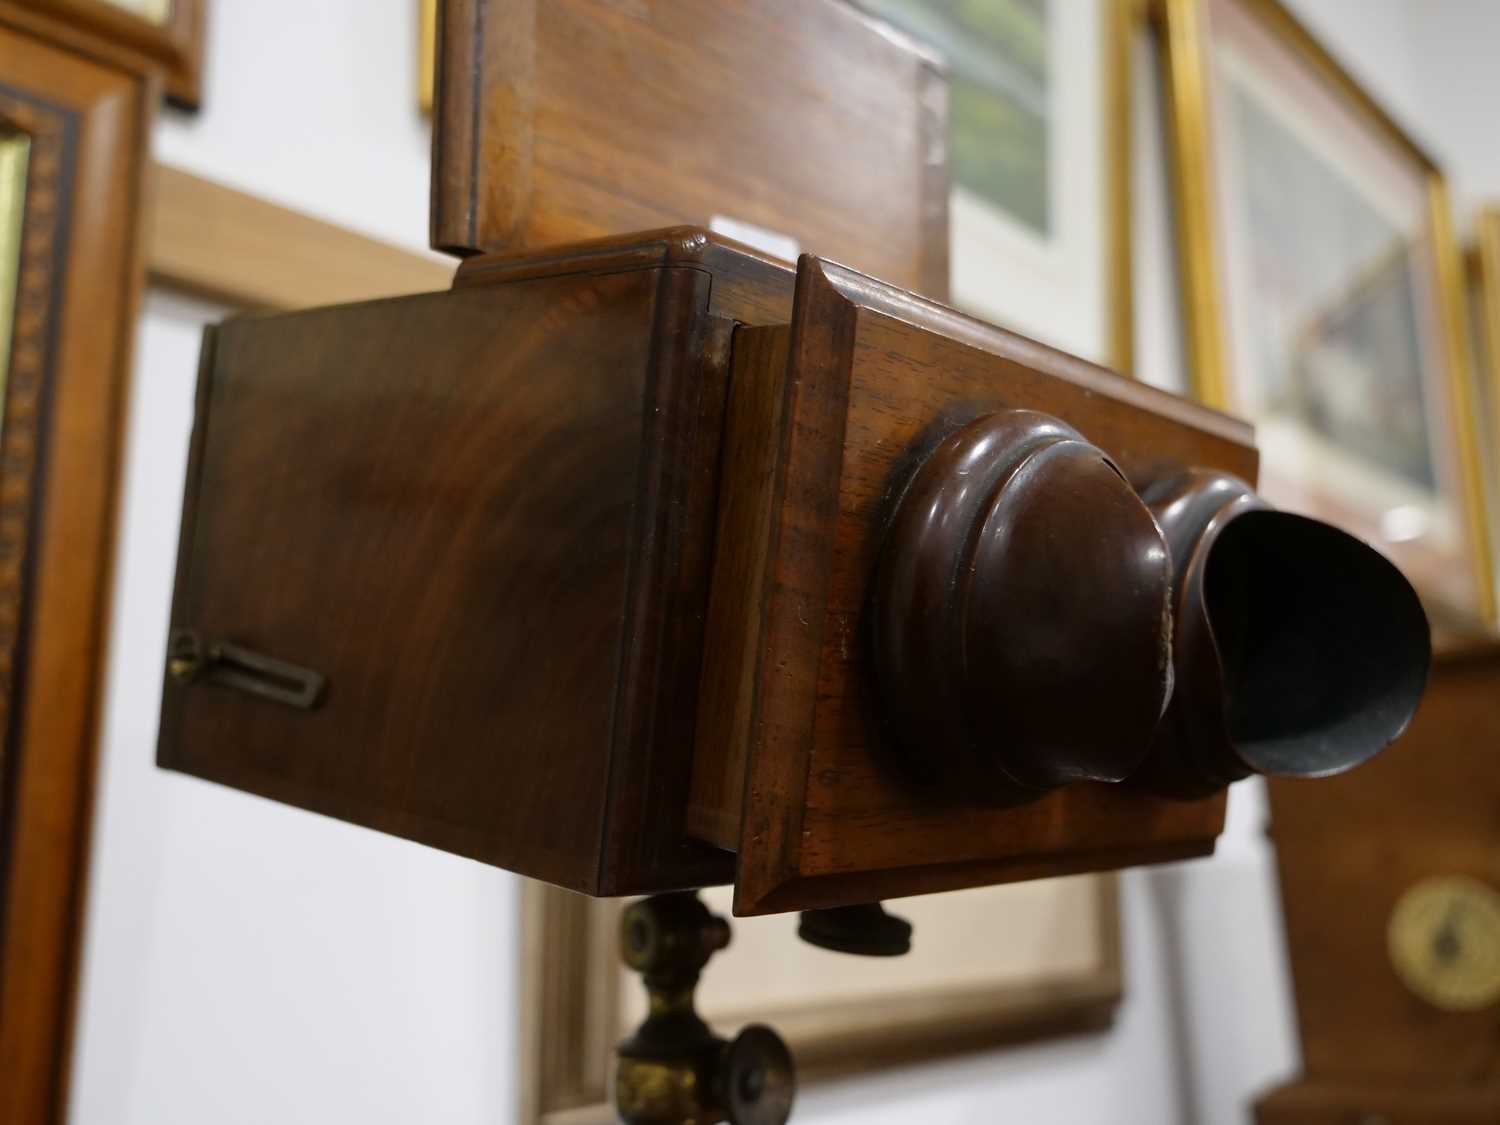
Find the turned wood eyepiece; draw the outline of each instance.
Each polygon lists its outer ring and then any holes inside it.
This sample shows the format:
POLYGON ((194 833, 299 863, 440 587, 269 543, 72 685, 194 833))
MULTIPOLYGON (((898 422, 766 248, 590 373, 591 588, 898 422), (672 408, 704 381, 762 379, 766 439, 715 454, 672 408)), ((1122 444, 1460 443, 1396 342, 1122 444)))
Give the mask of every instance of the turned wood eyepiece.
POLYGON ((1120 781, 1143 760, 1171 689, 1169 606, 1171 570, 1166 544, 1151 515, 1110 458, 1057 418, 1018 409, 979 417, 944 439, 915 472, 896 506, 880 560, 873 602, 874 651, 883 704, 903 759, 920 776, 973 800, 1006 802, 1075 780, 1120 781))
POLYGON ((1368 760, 1399 736, 1414 714, 1424 688, 1430 659, 1430 629, 1418 596, 1396 565, 1355 537, 1317 520, 1272 509, 1240 479, 1197 469, 1147 487, 1143 495, 1164 534, 1173 558, 1176 690, 1140 782, 1160 791, 1188 797, 1209 793, 1251 773, 1314 778, 1339 773, 1368 760))

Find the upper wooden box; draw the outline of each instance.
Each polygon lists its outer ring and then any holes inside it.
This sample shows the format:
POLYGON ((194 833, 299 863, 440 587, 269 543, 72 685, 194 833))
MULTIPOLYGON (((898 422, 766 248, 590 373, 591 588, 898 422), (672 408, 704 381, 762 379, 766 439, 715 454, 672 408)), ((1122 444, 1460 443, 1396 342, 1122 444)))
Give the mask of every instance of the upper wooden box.
POLYGON ((443 0, 439 25, 431 236, 433 248, 464 254, 544 247, 676 224, 750 224, 939 300, 948 287, 948 84, 940 63, 911 40, 844 0, 443 0))
MULTIPOLYGON (((895 766, 890 710, 905 705, 907 683, 879 677, 869 627, 896 503, 916 466, 985 419, 1049 417, 1065 480, 1120 496, 1193 465, 1253 476, 1256 458, 1243 425, 810 255, 794 272, 699 230, 679 229, 540 254, 470 259, 449 293, 230 322, 210 331, 202 368, 163 705, 160 763, 594 894, 625 894, 737 880, 741 912, 785 910, 1207 853, 1223 821, 1223 794, 1184 802, 1122 784, 1072 783, 1012 804, 932 791, 895 766)), ((1074 604, 1114 607, 1063 561, 1039 634, 1105 685, 1095 700, 1042 708, 1069 731, 1079 710, 1133 716, 1140 707, 1110 697, 1113 683, 1143 683, 1151 724, 1160 712, 1163 668, 1102 635, 1116 666, 1104 668, 1065 626, 1074 604)), ((1034 510, 1007 532, 1023 544, 1115 536, 1115 514, 1080 523, 1062 495, 1063 523, 1034 510)), ((1118 730, 1083 732, 1074 743, 1108 756, 1118 730)), ((1069 549, 1068 557, 1112 559, 1109 550, 1069 549)), ((1121 537, 1145 526, 1121 508, 1121 537)))

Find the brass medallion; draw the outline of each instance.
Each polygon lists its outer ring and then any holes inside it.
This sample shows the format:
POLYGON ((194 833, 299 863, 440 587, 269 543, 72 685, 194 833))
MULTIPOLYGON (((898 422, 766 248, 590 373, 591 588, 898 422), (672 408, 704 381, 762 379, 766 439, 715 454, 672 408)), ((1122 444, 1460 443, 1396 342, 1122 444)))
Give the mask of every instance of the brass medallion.
POLYGON ((1444 1011, 1475 1011, 1500 1001, 1500 892, 1479 880, 1465 876, 1443 876, 1424 879, 1411 886, 1399 899, 1389 921, 1387 937, 1391 964, 1405 985, 1421 999, 1444 1011))

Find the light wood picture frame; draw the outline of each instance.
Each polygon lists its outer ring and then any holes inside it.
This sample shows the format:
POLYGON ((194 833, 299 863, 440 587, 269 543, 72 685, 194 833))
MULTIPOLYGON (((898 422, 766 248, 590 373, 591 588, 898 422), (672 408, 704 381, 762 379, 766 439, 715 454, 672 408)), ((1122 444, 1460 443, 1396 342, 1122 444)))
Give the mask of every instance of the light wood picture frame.
POLYGON ((28 10, 0 6, 0 135, 6 139, 5 350, 0 356, 0 673, 0 1121, 51 1123, 64 1120, 89 837, 124 412, 135 314, 141 285, 139 228, 152 113, 160 91, 154 76, 101 55, 28 10))
POLYGON ((1189 381, 1195 398, 1254 421, 1263 453, 1260 488, 1273 503, 1334 522, 1382 549, 1412 578, 1436 620, 1459 627, 1492 626, 1497 618, 1492 543, 1485 506, 1458 247, 1453 234, 1445 179, 1439 166, 1277 0, 1159 0, 1145 9, 1160 38, 1170 128, 1181 306, 1189 381), (1294 177, 1299 187, 1265 187, 1274 177, 1294 177))
POLYGON ((448 288, 457 263, 373 239, 169 165, 155 164, 150 183, 151 215, 147 228, 146 263, 149 283, 215 300, 242 310, 286 310, 353 302, 448 288))
POLYGON ((204 49, 208 0, 13 0, 19 4, 42 13, 127 57, 146 61, 160 71, 168 100, 182 109, 197 109, 201 101, 204 49))
MULTIPOLYGON (((928 896, 887 905, 916 922, 911 958, 920 957, 924 938, 949 950, 959 926, 977 941, 1046 917, 1051 903, 1068 903, 1052 917, 1064 943, 1092 951, 1085 958, 1042 951, 1034 966, 1014 959, 1005 973, 914 986, 899 979, 897 961, 829 953, 803 946, 794 935, 797 915, 730 920, 736 939, 709 963, 700 986, 700 1010, 720 1034, 730 1035, 749 1022, 769 1023, 788 1041, 801 1084, 1054 1036, 1108 1028, 1123 993, 1117 877, 1111 873, 928 896), (783 967, 788 958, 826 968, 816 977, 783 967)), ((623 900, 594 900, 527 879, 522 891, 520 1125, 604 1125, 615 1120, 609 1101, 615 1046, 642 1015, 639 980, 620 965, 617 930, 623 900)), ((712 910, 728 916, 728 887, 703 892, 712 910)), ((959 977, 983 963, 981 955, 964 957, 959 977)))

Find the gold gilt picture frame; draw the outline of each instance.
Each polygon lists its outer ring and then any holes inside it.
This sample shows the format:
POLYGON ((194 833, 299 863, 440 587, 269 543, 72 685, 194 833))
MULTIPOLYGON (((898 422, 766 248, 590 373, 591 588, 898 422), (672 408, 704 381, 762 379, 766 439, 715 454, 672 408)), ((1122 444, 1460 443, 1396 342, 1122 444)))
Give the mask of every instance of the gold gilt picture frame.
POLYGON ((435 93, 435 85, 438 0, 417 0, 417 94, 419 111, 430 116, 433 110, 435 93))
POLYGON ((1437 163, 1277 0, 1120 0, 1156 33, 1167 109, 1185 356, 1191 392, 1201 401, 1252 420, 1262 452, 1261 489, 1273 502, 1341 525, 1385 551, 1412 578, 1437 622, 1451 627, 1494 626, 1496 619, 1493 542, 1483 492, 1479 427, 1463 308, 1463 269, 1451 222, 1446 181, 1437 163))
MULTIPOLYGON (((1051 1036, 1101 1030, 1109 1025, 1123 993, 1117 882, 1115 875, 1087 875, 928 896, 887 904, 915 924, 912 952, 902 958, 867 958, 816 950, 796 938, 797 914, 733 919, 731 945, 709 963, 698 989, 698 1009, 720 1035, 731 1035, 750 1022, 769 1023, 787 1040, 802 1084, 1051 1036)), ((645 1014, 641 981, 622 967, 618 950, 619 916, 627 900, 591 899, 529 879, 522 882, 520 1125, 605 1125, 616 1120, 609 1098, 615 1046, 645 1014)), ((702 892, 711 910, 728 917, 732 887, 702 892)))
POLYGON ((1474 219, 1473 239, 1464 256, 1465 277, 1474 372, 1475 398, 1478 409, 1482 466, 1486 485, 1492 558, 1500 558, 1500 205, 1492 204, 1480 209, 1474 219))

